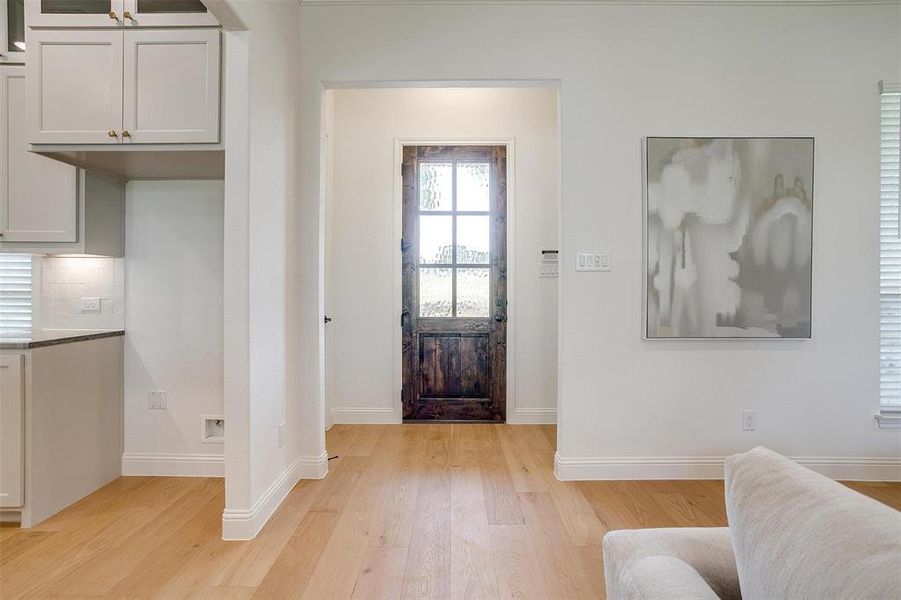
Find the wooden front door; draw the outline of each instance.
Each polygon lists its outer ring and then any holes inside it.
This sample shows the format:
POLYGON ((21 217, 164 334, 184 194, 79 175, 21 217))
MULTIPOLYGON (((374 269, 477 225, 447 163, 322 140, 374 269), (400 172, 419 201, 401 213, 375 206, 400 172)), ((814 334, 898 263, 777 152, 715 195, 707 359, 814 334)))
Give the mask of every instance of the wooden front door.
POLYGON ((406 146, 403 152, 403 236, 402 243, 403 311, 401 317, 403 332, 403 415, 405 420, 456 420, 501 422, 505 420, 506 356, 506 148, 490 146, 406 146))

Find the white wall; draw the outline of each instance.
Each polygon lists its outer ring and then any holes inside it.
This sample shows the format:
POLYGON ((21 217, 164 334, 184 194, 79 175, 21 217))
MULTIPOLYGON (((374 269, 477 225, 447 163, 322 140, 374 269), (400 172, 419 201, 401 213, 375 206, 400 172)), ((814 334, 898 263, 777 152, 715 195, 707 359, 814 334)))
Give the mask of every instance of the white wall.
MULTIPOLYGON (((233 540, 253 537, 300 477, 323 477, 327 471, 319 361, 322 312, 319 276, 321 230, 317 224, 310 235, 295 223, 309 223, 306 208, 297 201, 299 157, 297 151, 301 105, 298 98, 300 40, 298 36, 299 3, 289 1, 229 0, 229 6, 249 30, 226 34, 225 73, 226 176, 225 181, 225 332, 224 339, 226 438, 226 505, 223 515, 223 536, 233 540), (279 444, 279 425, 286 425, 285 444, 279 444)), ((318 119, 312 134, 318 139, 318 119)))
POLYGON ((223 415, 223 185, 222 181, 136 181, 126 185, 126 238, 125 443, 123 467, 124 474, 187 475, 222 476, 224 471, 224 444, 202 442, 202 415, 223 415), (167 410, 148 409, 148 393, 152 390, 166 390, 168 398, 167 410))
POLYGON ((515 422, 554 422, 556 409, 557 363, 557 279, 539 279, 537 267, 543 249, 558 248, 558 164, 557 93, 556 88, 517 88, 509 89, 395 89, 334 90, 333 193, 326 247, 332 251, 327 274, 327 313, 335 320, 326 328, 330 337, 327 387, 335 422, 397 423, 400 391, 396 389, 395 334, 400 321, 395 300, 400 271, 399 232, 395 219, 397 202, 395 139, 440 140, 514 140, 513 161, 515 172, 508 186, 515 205, 508 247, 514 269, 510 291, 516 305, 510 312, 513 344, 508 345, 511 364, 515 365, 514 384, 508 391, 509 418, 515 422))
MULTIPOLYGON (((630 474, 711 475, 720 468, 716 458, 762 443, 791 456, 822 457, 827 467, 865 475, 899 476, 899 432, 877 429, 873 416, 879 403, 878 314, 878 80, 901 80, 901 6, 895 5, 672 5, 496 5, 302 6, 299 68, 303 78, 300 177, 305 219, 296 221, 299 237, 317 237, 320 211, 318 127, 322 82, 546 79, 561 81, 562 272, 558 449, 562 476, 620 476, 630 474), (817 140, 814 243, 813 340, 797 342, 645 342, 641 340, 642 246, 641 137, 649 135, 813 135, 817 140), (576 250, 610 250, 614 269, 607 274, 574 272, 576 250), (752 434, 740 430, 741 409, 758 410, 758 430, 752 434), (713 457, 710 466, 695 457, 713 457)), ((317 306, 306 300, 294 308, 312 321, 317 306)))

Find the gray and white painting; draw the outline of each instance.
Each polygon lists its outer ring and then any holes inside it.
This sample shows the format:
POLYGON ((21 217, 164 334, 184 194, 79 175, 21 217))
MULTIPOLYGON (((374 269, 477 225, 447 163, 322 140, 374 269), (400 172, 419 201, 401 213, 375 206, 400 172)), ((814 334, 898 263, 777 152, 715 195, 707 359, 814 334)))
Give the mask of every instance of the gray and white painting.
POLYGON ((809 338, 811 329, 811 270, 814 140, 810 138, 647 138, 647 210, 646 214, 647 264, 647 338, 699 338, 746 337, 809 338))

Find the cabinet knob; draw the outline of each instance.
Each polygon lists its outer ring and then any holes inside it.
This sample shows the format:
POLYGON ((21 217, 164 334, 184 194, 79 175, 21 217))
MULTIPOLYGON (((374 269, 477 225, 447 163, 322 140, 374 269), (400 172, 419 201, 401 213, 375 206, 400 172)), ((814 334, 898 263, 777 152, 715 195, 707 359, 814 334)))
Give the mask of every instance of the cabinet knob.
POLYGON ((123 14, 123 19, 130 19, 133 23, 135 19, 134 18, 129 11, 125 10, 123 14))
POLYGON ((127 130, 123 130, 122 135, 123 138, 131 138, 131 135, 129 131, 127 130))
POLYGON ((109 130, 108 133, 108 137, 115 138, 119 137, 118 136, 117 132, 114 130, 109 130))
POLYGON ((118 21, 118 17, 115 11, 110 11, 108 14, 108 15, 110 19, 118 21))

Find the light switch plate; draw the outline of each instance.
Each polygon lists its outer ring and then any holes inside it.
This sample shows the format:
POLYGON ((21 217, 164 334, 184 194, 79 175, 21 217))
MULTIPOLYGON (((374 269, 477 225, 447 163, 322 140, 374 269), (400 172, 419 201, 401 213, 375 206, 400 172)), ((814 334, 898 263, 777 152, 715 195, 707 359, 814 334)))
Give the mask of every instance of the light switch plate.
POLYGON ((547 262, 543 261, 539 263, 539 278, 555 278, 559 276, 559 266, 557 262, 547 262))
POLYGON ((612 271, 610 252, 578 252, 576 255, 576 271, 612 271))
POLYGON ((80 310, 82 313, 91 312, 101 312, 101 297, 82 297, 80 300, 80 310))

